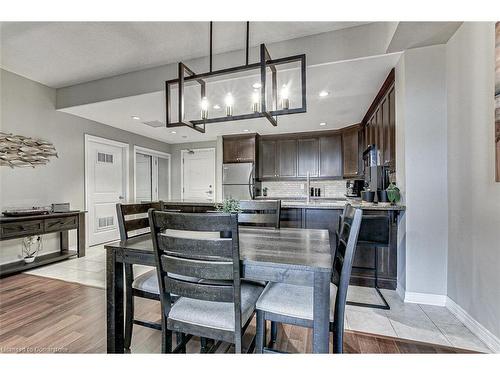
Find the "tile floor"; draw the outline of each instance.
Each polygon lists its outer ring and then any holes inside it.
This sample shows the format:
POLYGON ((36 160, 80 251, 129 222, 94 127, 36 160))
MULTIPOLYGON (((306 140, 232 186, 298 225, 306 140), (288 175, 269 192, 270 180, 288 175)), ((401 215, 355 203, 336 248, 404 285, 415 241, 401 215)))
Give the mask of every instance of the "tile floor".
MULTIPOLYGON (((382 310, 348 305, 346 309, 346 329, 425 342, 484 352, 490 352, 487 346, 455 317, 446 307, 404 303, 396 292, 391 290, 383 290, 382 292, 390 305, 391 310, 382 310)), ((43 276, 100 288, 105 288, 105 253, 103 245, 89 248, 85 257, 68 260, 27 272, 29 274, 43 276)), ((361 302, 380 303, 379 298, 374 289, 362 287, 350 286, 348 294, 348 300, 361 302)), ((151 268, 140 266, 134 266, 135 276, 144 272, 151 268)))

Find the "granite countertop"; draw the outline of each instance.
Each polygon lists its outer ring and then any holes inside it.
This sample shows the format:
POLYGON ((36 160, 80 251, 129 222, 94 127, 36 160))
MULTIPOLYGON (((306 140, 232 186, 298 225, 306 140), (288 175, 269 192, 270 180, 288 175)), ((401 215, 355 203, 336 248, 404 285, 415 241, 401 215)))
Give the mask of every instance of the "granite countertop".
POLYGON ((341 198, 311 198, 308 204, 306 198, 282 197, 257 197, 257 199, 280 199, 282 208, 308 208, 331 209, 343 209, 348 201, 354 207, 369 210, 394 211, 405 211, 405 205, 381 205, 374 203, 362 203, 361 200, 356 200, 341 198))

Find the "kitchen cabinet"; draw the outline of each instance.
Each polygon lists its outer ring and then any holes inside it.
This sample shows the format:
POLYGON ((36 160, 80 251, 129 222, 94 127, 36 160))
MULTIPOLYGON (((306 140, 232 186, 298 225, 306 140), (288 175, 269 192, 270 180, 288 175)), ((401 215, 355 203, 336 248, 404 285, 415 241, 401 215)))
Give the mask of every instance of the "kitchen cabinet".
POLYGON ((297 162, 298 166, 297 175, 299 177, 306 177, 308 172, 309 172, 310 177, 318 177, 319 173, 319 140, 316 138, 310 138, 306 139, 300 139, 297 141, 298 153, 297 162))
POLYGON ((321 136, 319 139, 319 173, 320 177, 324 177, 337 178, 342 177, 342 138, 340 133, 327 136, 321 136))
POLYGON ((357 126, 344 131, 343 130, 342 137, 342 144, 343 166, 343 175, 345 178, 358 177, 362 174, 362 157, 360 147, 360 130, 357 126))
POLYGON ((328 229, 334 231, 338 229, 339 219, 342 213, 342 209, 315 209, 309 208, 305 210, 304 221, 304 227, 308 229, 328 229))
POLYGON ((255 134, 244 136, 223 136, 223 163, 240 163, 255 162, 256 160, 257 135, 255 134))
POLYGON ((297 177, 297 139, 286 139, 284 140, 278 140, 278 177, 297 177))
POLYGON ((277 163, 277 140, 263 140, 260 142, 259 153, 259 158, 260 162, 259 171, 259 178, 275 178, 278 176, 277 163))
POLYGON ((394 71, 391 71, 365 116, 363 120, 364 148, 368 147, 371 144, 375 144, 378 150, 378 156, 381 165, 389 166, 391 172, 394 172, 396 168, 395 155, 395 98, 394 71))
POLYGON ((290 208, 281 208, 280 221, 280 227, 285 228, 302 228, 302 209, 290 208))

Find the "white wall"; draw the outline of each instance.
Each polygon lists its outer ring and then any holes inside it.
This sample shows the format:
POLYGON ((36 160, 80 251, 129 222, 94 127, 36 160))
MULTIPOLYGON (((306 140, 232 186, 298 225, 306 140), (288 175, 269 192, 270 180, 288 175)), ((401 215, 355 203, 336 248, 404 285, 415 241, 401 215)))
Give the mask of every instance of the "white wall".
MULTIPOLYGON (((430 47, 411 49, 405 52, 404 58, 397 67, 397 124, 396 135, 397 141, 398 179, 404 191, 404 199, 407 209, 404 216, 405 228, 398 241, 405 241, 405 265, 400 265, 400 270, 406 270, 406 298, 414 301, 426 294, 427 301, 438 304, 444 304, 446 293, 447 274, 448 220, 447 191, 447 146, 445 50, 444 44, 430 47), (398 164, 404 154, 404 163, 398 164)), ((400 222, 400 226, 404 226, 404 222, 400 222)))
MULTIPOLYGON (((60 112, 55 110, 55 90, 7 71, 0 70, 1 96, 1 131, 43 138, 54 143, 60 158, 53 158, 48 165, 32 168, 16 168, 0 167, 0 207, 17 206, 44 205, 56 202, 70 202, 72 209, 84 209, 84 134, 90 134, 130 144, 130 154, 129 168, 130 182, 129 187, 130 197, 134 197, 133 186, 133 144, 165 152, 169 152, 169 145, 112 127, 60 112)), ((19 240, 1 241, 0 263, 16 258, 19 251, 19 240)), ((45 249, 50 252, 58 246, 56 241, 45 241, 45 249)), ((70 238, 74 245, 74 233, 70 238)))
POLYGON ((494 335, 500 338, 500 183, 495 182, 494 147, 494 23, 476 23, 466 22, 462 26, 446 45, 448 101, 448 213, 449 217, 448 296, 494 335))

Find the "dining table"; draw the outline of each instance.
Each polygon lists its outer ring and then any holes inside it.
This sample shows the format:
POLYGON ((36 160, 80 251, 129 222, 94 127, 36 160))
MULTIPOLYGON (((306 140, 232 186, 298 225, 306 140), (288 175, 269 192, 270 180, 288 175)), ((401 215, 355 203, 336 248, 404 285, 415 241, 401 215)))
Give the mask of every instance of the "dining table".
MULTIPOLYGON (((313 288, 313 332, 312 349, 313 353, 329 353, 330 296, 330 282, 332 271, 332 259, 328 230, 315 229, 247 227, 239 226, 239 240, 241 271, 241 277, 258 281, 284 283, 309 286, 313 288)), ((152 238, 150 234, 145 234, 105 245, 106 253, 107 353, 124 353, 124 264, 155 266, 152 238)))

